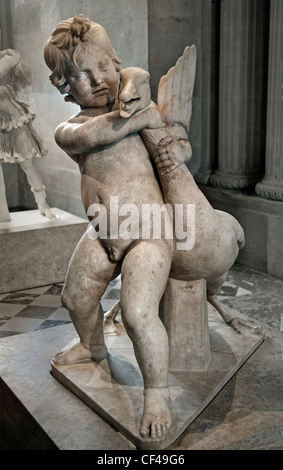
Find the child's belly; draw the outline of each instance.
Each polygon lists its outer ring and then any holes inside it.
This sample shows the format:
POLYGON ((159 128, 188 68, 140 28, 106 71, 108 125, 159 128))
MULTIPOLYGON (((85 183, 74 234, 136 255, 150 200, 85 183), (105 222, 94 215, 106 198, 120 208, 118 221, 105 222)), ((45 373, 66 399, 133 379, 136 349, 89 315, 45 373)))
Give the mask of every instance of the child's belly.
MULTIPOLYGON (((120 260, 133 241, 142 238, 142 224, 144 220, 144 215, 149 205, 156 204, 161 208, 165 204, 145 147, 138 135, 132 135, 113 145, 106 146, 87 156, 81 168, 82 178, 81 189, 84 206, 92 226, 89 233, 99 238, 107 250, 111 259, 116 261, 120 260)), ((163 215, 160 224, 164 224, 163 215)), ((160 232, 163 233, 163 227, 160 232)))

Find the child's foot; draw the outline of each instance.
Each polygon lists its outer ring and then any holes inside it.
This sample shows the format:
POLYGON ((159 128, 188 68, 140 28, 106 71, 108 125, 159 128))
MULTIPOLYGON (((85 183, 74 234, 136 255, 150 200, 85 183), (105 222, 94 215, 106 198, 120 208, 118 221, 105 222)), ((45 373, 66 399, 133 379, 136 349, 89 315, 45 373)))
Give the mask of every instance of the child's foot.
POLYGON ((94 346, 89 349, 83 346, 78 339, 74 340, 56 354, 52 360, 54 364, 62 365, 73 364, 84 362, 88 360, 100 361, 106 357, 108 352, 105 344, 98 345, 94 346))
POLYGON ((152 388, 144 390, 144 411, 141 423, 140 432, 141 436, 145 438, 148 437, 154 439, 161 439, 165 437, 175 423, 174 415, 176 414, 172 404, 168 387, 162 388, 152 388))

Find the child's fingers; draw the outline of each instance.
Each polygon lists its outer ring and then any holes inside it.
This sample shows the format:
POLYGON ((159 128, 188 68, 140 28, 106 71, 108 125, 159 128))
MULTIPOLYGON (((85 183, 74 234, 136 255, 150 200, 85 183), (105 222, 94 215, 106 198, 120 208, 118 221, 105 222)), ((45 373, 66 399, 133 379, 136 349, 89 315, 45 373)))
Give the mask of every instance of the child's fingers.
POLYGON ((171 155, 163 155, 161 156, 157 159, 155 159, 155 163, 158 164, 164 165, 169 166, 167 165, 172 164, 172 162, 170 156, 171 155))
POLYGON ((176 168, 177 168, 177 165, 173 164, 174 165, 170 165, 167 169, 166 167, 162 172, 161 170, 161 175, 167 174, 171 172, 176 168))
POLYGON ((153 152, 153 153, 154 158, 156 155, 156 157, 164 154, 168 154, 169 153, 167 149, 165 147, 161 147, 163 148, 158 149, 153 152))

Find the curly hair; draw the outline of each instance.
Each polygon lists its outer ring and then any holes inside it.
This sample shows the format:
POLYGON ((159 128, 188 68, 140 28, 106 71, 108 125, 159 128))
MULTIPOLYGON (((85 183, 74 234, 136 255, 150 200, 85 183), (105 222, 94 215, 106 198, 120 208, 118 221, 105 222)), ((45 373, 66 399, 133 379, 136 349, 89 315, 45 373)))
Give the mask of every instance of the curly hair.
POLYGON ((117 72, 121 70, 121 61, 117 56, 116 52, 111 43, 108 35, 103 27, 96 23, 91 21, 82 14, 78 16, 65 20, 58 24, 52 32, 51 36, 46 43, 44 49, 44 56, 46 64, 52 72, 49 76, 51 83, 58 88, 61 94, 65 94, 69 92, 69 88, 65 78, 65 71, 66 63, 70 61, 76 64, 76 57, 80 50, 86 48, 89 43, 103 48, 113 61, 117 72))
POLYGON ((9 63, 9 61, 1 70, 1 76, 0 81, 9 85, 16 91, 19 91, 32 84, 32 75, 31 70, 27 62, 22 59, 20 55, 19 51, 12 49, 5 49, 4 51, 0 51, 2 56, 2 57, 6 55, 12 56, 14 60, 9 63))
POLYGON ((11 69, 7 75, 7 80, 10 85, 11 86, 16 90, 18 91, 32 84, 32 75, 31 70, 27 62, 22 59, 20 59, 20 61, 11 69))

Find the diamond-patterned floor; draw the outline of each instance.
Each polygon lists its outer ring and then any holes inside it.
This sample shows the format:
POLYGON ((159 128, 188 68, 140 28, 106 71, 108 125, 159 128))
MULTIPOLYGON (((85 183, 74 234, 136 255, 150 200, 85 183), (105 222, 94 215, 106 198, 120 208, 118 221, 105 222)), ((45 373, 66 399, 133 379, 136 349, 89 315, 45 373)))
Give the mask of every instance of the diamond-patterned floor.
MULTIPOLYGON (((41 329, 48 328, 71 322, 68 311, 62 306, 60 295, 64 284, 56 284, 52 285, 4 294, 0 295, 0 338, 41 329)), ((102 305, 105 312, 109 310, 119 298, 120 292, 120 277, 110 283, 102 299, 102 305)))
MULTIPOLYGON (((228 306, 266 325, 283 332, 283 281, 274 278, 236 264, 230 271, 228 277, 219 294, 219 298, 228 306)), ((62 305, 60 295, 63 284, 52 285, 4 294, 0 294, 0 338, 13 335, 51 327, 71 322, 68 312, 62 305)), ((102 299, 102 305, 105 312, 109 310, 119 298, 121 282, 119 277, 110 283, 102 299)))

